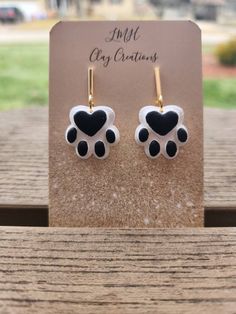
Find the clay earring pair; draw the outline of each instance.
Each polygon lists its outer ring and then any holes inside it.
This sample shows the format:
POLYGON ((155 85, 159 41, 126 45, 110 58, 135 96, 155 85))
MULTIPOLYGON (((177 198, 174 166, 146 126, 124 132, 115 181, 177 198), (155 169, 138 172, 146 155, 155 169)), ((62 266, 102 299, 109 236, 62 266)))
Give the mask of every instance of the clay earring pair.
MULTIPOLYGON (((93 68, 88 68, 88 106, 80 105, 72 108, 69 115, 70 120, 70 124, 66 131, 65 136, 67 143, 75 147, 76 154, 82 159, 86 159, 93 155, 99 159, 105 159, 109 154, 110 145, 116 145, 119 141, 120 137, 118 129, 114 126, 115 114, 113 110, 107 106, 94 106, 93 81, 93 68)), ((139 119, 140 123, 135 132, 135 139, 138 145, 144 146, 144 150, 147 156, 152 159, 156 158, 161 154, 168 159, 172 159, 176 157, 180 147, 186 143, 188 139, 188 132, 185 126, 183 125, 184 113, 181 107, 173 105, 164 106, 161 90, 160 75, 159 68, 155 68, 155 76, 157 96, 156 105, 144 106, 139 113, 139 119)))

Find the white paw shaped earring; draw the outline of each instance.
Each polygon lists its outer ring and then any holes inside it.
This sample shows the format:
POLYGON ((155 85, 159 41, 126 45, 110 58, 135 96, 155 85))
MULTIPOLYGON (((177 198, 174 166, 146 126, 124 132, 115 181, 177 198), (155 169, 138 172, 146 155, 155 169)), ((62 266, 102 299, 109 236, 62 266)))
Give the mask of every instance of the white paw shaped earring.
POLYGON ((73 107, 70 111, 69 118, 71 123, 65 132, 65 136, 67 143, 75 147, 76 154, 82 159, 86 159, 93 155, 99 159, 105 159, 109 154, 109 145, 116 145, 119 141, 119 130, 113 125, 115 118, 115 113, 109 106, 94 106, 93 89, 93 68, 88 68, 88 100, 89 106, 80 105, 73 107))
POLYGON ((157 106, 152 105, 141 108, 139 115, 140 124, 135 131, 135 139, 138 145, 144 146, 145 153, 148 157, 154 159, 161 155, 168 159, 172 159, 176 157, 179 151, 179 147, 184 145, 188 140, 189 135, 186 127, 183 125, 184 115, 183 109, 175 105, 171 105, 163 106, 163 100, 161 90, 159 67, 155 68, 155 73, 157 96, 157 106))

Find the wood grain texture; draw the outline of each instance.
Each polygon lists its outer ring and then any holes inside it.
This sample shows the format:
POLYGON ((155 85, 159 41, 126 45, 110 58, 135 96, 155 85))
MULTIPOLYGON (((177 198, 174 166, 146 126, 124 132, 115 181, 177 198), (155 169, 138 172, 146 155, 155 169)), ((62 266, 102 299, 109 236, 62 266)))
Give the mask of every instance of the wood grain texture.
POLYGON ((38 206, 47 205, 48 201, 48 142, 47 134, 48 130, 47 113, 48 108, 36 107, 31 108, 7 111, 0 113, 0 126, 1 130, 0 135, 0 207, 17 207, 38 206))
POLYGON ((204 229, 122 229, 22 228, 0 227, 0 313, 52 313, 175 313, 235 313, 236 305, 236 228, 204 229))
POLYGON ((204 196, 205 202, 205 206, 219 208, 232 208, 236 209, 236 133, 236 110, 226 110, 205 108, 204 130, 205 134, 204 139, 204 174, 205 192, 204 196))
MULTIPOLYGON (((8 207, 46 207, 48 204, 48 163, 47 134, 48 108, 38 107, 18 110, 14 110, 0 113, 0 122, 1 126, 0 139, 0 206, 5 208, 8 207)), ((205 111, 205 170, 205 206, 217 208, 236 208, 236 129, 236 110, 231 110, 213 109, 207 108, 205 111)))

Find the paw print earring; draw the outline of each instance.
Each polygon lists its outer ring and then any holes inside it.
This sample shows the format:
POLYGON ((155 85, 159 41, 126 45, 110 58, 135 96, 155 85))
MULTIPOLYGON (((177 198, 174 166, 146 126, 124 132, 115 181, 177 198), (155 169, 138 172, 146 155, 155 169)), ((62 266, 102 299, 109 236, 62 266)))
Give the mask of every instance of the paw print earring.
POLYGON ((161 155, 168 159, 173 159, 177 156, 180 146, 183 146, 188 140, 188 133, 187 128, 183 125, 184 115, 183 109, 175 105, 169 105, 163 106, 163 100, 161 91, 160 74, 159 66, 155 70, 155 76, 157 97, 156 104, 157 106, 152 105, 141 108, 139 115, 140 124, 135 131, 135 139, 138 145, 144 146, 145 153, 148 157, 154 159, 161 155))
POLYGON ((86 159, 93 155, 99 159, 105 159, 109 154, 109 146, 117 144, 119 141, 119 130, 113 125, 115 118, 115 113, 109 106, 94 106, 93 85, 93 68, 88 68, 88 106, 80 105, 76 106, 71 109, 69 114, 70 124, 65 133, 65 138, 67 143, 75 147, 76 154, 82 159, 86 159))

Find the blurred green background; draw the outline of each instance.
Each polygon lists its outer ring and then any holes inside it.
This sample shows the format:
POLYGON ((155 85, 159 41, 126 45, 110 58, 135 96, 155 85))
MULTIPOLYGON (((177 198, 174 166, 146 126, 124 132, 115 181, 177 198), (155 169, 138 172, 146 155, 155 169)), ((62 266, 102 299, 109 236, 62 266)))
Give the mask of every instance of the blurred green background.
MULTIPOLYGON (((174 1, 170 0, 166 1, 157 0, 137 2, 124 0, 120 1, 86 1, 62 0, 58 2, 40 0, 28 1, 34 3, 37 14, 32 17, 29 13, 29 6, 25 7, 26 12, 25 19, 14 23, 0 23, 0 110, 36 105, 48 105, 48 34, 51 27, 60 19, 162 19, 195 19, 202 30, 203 45, 202 49, 203 55, 203 81, 204 105, 212 107, 236 108, 236 39, 232 41, 236 33, 236 1, 234 7, 231 0, 225 1, 225 5, 209 7, 203 5, 197 6, 198 1, 182 0, 174 1)), ((0 4, 7 1, 0 0, 0 4)), ((17 1, 22 4, 26 1, 17 1)))
POLYGON ((21 44, 7 44, 1 45, 0 52, 0 109, 16 108, 33 105, 46 105, 48 102, 48 44, 21 44))

